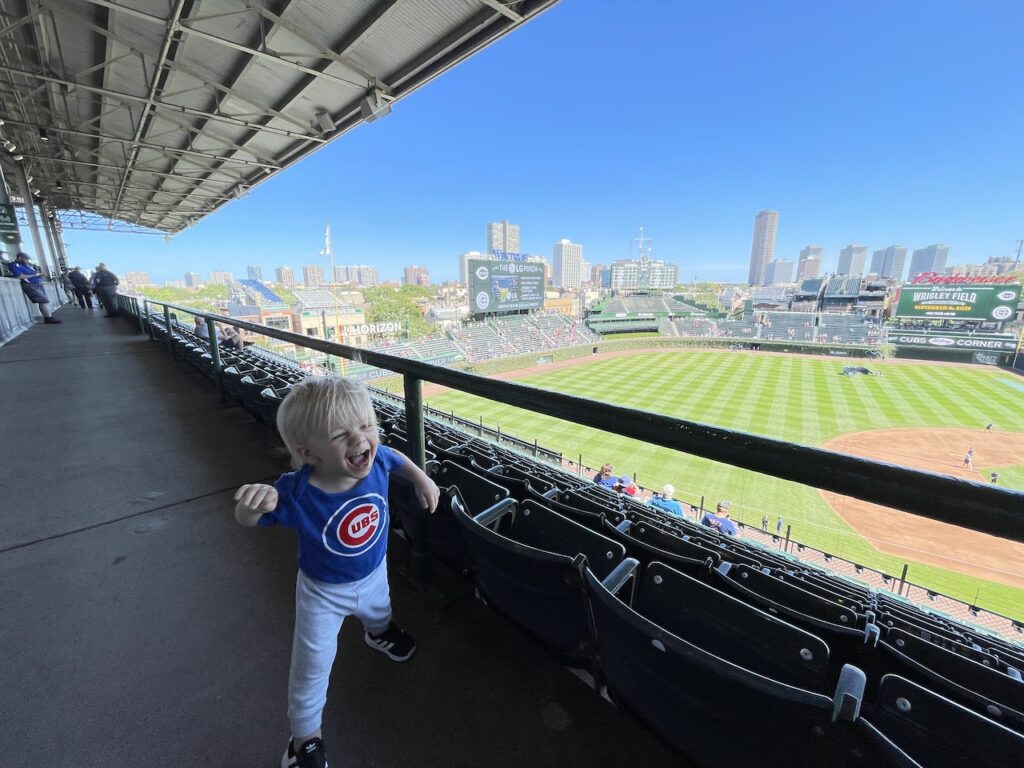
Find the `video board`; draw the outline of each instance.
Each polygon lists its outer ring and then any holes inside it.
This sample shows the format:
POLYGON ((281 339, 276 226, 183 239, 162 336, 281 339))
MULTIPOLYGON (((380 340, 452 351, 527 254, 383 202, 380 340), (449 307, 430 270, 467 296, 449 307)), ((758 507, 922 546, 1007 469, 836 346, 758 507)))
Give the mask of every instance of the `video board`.
POLYGON ((507 312, 542 308, 544 299, 545 272, 543 263, 505 260, 468 260, 470 282, 471 312, 475 314, 507 312))
POLYGON ((957 284, 939 283, 913 283, 902 286, 895 316, 906 318, 981 320, 1004 322, 1014 318, 1021 294, 1021 283, 961 283, 957 284))

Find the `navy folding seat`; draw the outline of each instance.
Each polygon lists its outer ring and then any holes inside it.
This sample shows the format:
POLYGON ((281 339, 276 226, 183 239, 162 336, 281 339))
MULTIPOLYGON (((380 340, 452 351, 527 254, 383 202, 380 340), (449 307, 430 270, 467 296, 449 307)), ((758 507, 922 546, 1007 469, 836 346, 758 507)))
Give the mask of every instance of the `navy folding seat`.
POLYGON ((606 534, 626 545, 627 554, 645 565, 655 561, 662 561, 683 572, 693 575, 706 574, 720 562, 720 555, 713 550, 679 537, 661 537, 656 529, 651 529, 643 524, 637 524, 627 519, 622 519, 617 525, 613 525, 610 518, 605 518, 604 522, 606 534), (674 547, 671 551, 659 547, 657 543, 665 543, 674 547))
MULTIPOLYGON (((723 655, 734 654, 767 671, 774 669, 791 681, 806 679, 823 683, 816 670, 800 666, 806 656, 810 664, 828 648, 818 639, 769 616, 767 620, 777 622, 770 637, 780 643, 777 660, 772 660, 770 647, 753 656, 728 638, 736 623, 714 635, 714 625, 705 623, 698 632, 692 629, 693 615, 681 611, 687 600, 672 587, 688 577, 665 566, 647 567, 631 601, 616 596, 628 579, 620 577, 601 580, 588 571, 584 576, 590 599, 598 658, 598 669, 615 701, 648 723, 677 748, 703 765, 725 768, 806 768, 891 765, 914 766, 881 732, 857 721, 866 678, 856 667, 845 666, 830 696, 746 668, 723 655)), ((764 614, 750 626, 764 626, 764 614)), ((732 604, 730 612, 735 620, 739 610, 732 604)), ((688 587, 702 584, 690 578, 688 587)))
POLYGON ((969 709, 985 716, 1019 732, 1024 734, 1024 682, 1004 672, 974 661, 900 629, 890 629, 883 632, 879 647, 880 652, 876 668, 877 673, 894 672, 923 684, 969 709))
POLYGON ((864 718, 907 754, 927 768, 1006 768, 1024 765, 1024 735, 972 711, 925 687, 897 675, 889 674, 882 678, 876 700, 865 706, 864 718))
POLYGON ((479 593, 488 603, 536 636, 555 653, 587 664, 590 656, 590 630, 581 574, 582 566, 588 562, 597 580, 607 577, 623 559, 625 551, 622 545, 532 501, 519 505, 510 497, 474 517, 455 504, 454 514, 463 529, 474 564, 479 593))

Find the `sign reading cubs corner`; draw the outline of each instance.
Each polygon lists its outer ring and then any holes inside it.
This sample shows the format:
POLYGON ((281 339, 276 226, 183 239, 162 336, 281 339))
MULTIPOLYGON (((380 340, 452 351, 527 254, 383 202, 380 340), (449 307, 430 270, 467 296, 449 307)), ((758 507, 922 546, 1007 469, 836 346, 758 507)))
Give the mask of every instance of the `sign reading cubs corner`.
POLYGON ((901 287, 894 315, 898 317, 918 318, 980 320, 1003 322, 1014 319, 1021 295, 1021 284, 1013 282, 1013 276, 983 278, 979 277, 943 276, 933 273, 924 273, 916 277, 914 281, 901 287))

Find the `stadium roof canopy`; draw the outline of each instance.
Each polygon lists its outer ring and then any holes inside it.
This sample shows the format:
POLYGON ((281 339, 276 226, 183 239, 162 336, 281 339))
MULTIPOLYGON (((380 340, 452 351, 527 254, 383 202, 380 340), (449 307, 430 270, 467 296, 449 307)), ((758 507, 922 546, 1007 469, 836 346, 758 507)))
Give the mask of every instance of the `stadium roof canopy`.
POLYGON ((0 155, 7 171, 15 161, 22 163, 35 197, 56 211, 64 226, 181 231, 353 127, 386 114, 391 104, 555 4, 556 0, 31 0, 0 0, 0 155))

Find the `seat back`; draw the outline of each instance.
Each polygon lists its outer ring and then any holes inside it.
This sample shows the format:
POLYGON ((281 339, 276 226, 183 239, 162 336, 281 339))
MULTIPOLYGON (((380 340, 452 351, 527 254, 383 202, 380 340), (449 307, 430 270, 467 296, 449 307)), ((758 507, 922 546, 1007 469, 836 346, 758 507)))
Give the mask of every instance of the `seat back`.
POLYGON ((780 768, 861 765, 866 753, 832 737, 833 698, 795 687, 756 673, 718 657, 712 650, 682 639, 621 601, 588 569, 584 575, 593 617, 599 668, 615 701, 648 723, 677 748, 701 764, 725 768, 780 768))
POLYGON ((880 683, 877 704, 865 713, 865 718, 902 750, 927 768, 963 768, 967 766, 1020 766, 1024 761, 1024 736, 964 707, 937 693, 900 676, 890 674, 883 677, 880 683))

